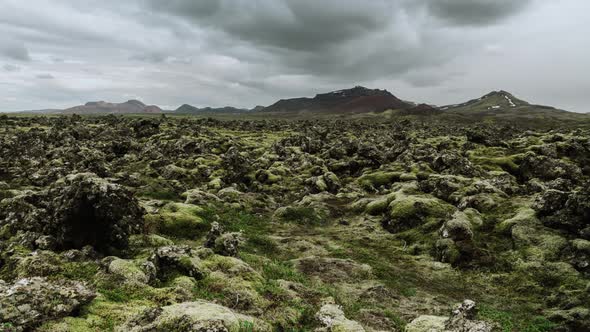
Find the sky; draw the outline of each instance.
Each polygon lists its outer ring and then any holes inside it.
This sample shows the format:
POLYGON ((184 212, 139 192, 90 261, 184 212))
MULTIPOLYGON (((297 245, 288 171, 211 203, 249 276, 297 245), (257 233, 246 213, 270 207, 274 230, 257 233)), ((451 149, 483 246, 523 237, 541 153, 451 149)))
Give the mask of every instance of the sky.
POLYGON ((271 104, 279 99, 306 96, 360 85, 372 88, 386 89, 401 99, 440 105, 460 103, 483 95, 493 90, 507 90, 520 99, 577 112, 590 112, 590 0, 283 0, 26 0, 0 0, 0 111, 64 108, 99 100, 119 102, 134 98, 172 110, 185 103, 200 107, 220 107, 229 105, 244 108, 271 104))

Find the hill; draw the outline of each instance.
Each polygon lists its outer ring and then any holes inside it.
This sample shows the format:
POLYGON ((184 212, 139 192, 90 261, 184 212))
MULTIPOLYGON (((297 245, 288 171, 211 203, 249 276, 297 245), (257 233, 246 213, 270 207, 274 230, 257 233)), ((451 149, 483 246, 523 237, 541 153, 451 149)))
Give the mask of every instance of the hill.
POLYGON ((247 112, 251 110, 245 109, 237 108, 229 106, 218 108, 207 107, 203 108, 198 108, 194 106, 188 104, 184 104, 178 108, 173 112, 176 114, 200 114, 217 113, 215 114, 222 113, 226 114, 237 113, 247 112))

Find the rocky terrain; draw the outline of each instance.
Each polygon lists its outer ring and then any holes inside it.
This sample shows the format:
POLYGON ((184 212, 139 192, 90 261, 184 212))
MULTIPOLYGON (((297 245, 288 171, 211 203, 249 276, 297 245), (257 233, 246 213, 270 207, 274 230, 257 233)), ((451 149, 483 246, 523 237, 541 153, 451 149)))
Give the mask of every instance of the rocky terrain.
MULTIPOLYGON (((528 331, 590 331, 590 126, 586 123, 478 121, 461 122, 459 117, 425 121, 423 116, 373 120, 232 120, 163 116, 0 116, 0 331, 528 331)), ((427 104, 415 111, 433 111, 427 104)), ((521 101, 510 99, 519 108, 521 101)))

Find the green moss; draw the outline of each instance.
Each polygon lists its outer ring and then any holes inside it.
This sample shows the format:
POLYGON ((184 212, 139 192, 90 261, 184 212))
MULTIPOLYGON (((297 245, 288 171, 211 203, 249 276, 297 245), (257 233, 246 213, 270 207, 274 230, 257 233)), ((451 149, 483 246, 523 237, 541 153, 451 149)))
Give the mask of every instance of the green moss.
POLYGON ((505 171, 515 175, 518 171, 521 155, 506 155, 506 151, 502 148, 494 147, 486 147, 469 152, 469 158, 474 164, 482 166, 485 170, 492 171, 505 171))
POLYGON ((143 197, 154 199, 163 200, 174 200, 180 198, 175 188, 167 180, 160 178, 155 179, 146 177, 144 180, 146 183, 146 185, 137 191, 138 196, 143 197))
POLYGON ((376 172, 372 173, 363 175, 358 179, 358 183, 364 188, 368 190, 380 187, 381 186, 392 184, 394 182, 399 181, 402 174, 402 172, 376 172))
POLYGON ((174 244, 174 242, 166 238, 156 234, 140 234, 138 235, 131 235, 129 239, 129 245, 132 249, 143 248, 152 248, 164 246, 168 246, 174 244))
POLYGON ((56 274, 51 276, 51 278, 59 279, 63 278, 72 280, 87 281, 93 280, 94 277, 99 270, 98 264, 94 262, 67 262, 60 265, 60 271, 56 274))
POLYGON ((209 188, 218 190, 222 188, 222 186, 223 182, 221 178, 217 177, 218 178, 214 178, 210 181, 209 181, 207 185, 209 188))
POLYGON ((406 182, 410 181, 414 181, 418 180, 418 176, 416 174, 412 173, 404 173, 400 175, 400 181, 404 181, 406 182))
POLYGON ((157 215, 150 215, 146 217, 147 221, 156 225, 157 231, 162 234, 179 238, 187 238, 192 239, 204 235, 209 229, 210 225, 211 224, 203 220, 199 215, 204 211, 200 207, 193 205, 178 203, 170 203, 161 209, 157 215))
POLYGON ((427 224, 431 221, 435 221, 441 218, 447 218, 451 216, 455 210, 453 206, 441 200, 427 196, 412 196, 398 195, 398 197, 389 204, 389 216, 390 220, 385 227, 395 232, 405 230, 422 225, 427 224))
POLYGON ((372 201, 366 205, 365 212, 371 215, 377 215, 381 214, 386 211, 389 204, 395 197, 396 196, 389 195, 377 199, 372 201))

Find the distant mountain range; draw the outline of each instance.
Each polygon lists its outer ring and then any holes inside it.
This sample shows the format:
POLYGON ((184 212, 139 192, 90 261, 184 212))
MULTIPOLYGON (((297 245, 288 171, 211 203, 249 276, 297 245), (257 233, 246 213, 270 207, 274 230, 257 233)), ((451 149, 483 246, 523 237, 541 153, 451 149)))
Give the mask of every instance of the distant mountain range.
POLYGON ((223 113, 227 114, 247 112, 252 111, 247 109, 242 109, 229 106, 218 108, 204 107, 206 108, 198 108, 192 105, 184 104, 175 110, 174 113, 181 114, 195 114, 218 113, 223 113))
POLYGON ((287 99, 282 99, 267 107, 257 106, 252 109, 245 109, 228 106, 219 108, 213 108, 209 107, 201 108, 186 104, 173 111, 165 111, 154 105, 147 105, 137 100, 130 100, 123 103, 91 102, 63 110, 50 109, 34 111, 29 111, 25 113, 68 114, 156 114, 160 113, 171 114, 205 115, 224 114, 228 115, 239 114, 296 115, 378 115, 382 113, 388 115, 407 115, 430 116, 442 114, 454 114, 458 116, 480 116, 508 117, 512 116, 527 117, 544 117, 567 118, 586 115, 564 111, 552 107, 532 104, 518 98, 506 91, 494 91, 481 97, 463 103, 439 107, 432 105, 414 103, 400 99, 386 90, 370 89, 360 86, 352 88, 319 94, 312 98, 306 97, 287 99))
POLYGON ((163 113, 162 109, 154 105, 146 105, 140 101, 136 100, 130 100, 123 103, 110 103, 102 101, 94 102, 89 102, 84 105, 72 107, 64 110, 59 113, 66 114, 126 114, 149 113, 163 113))

